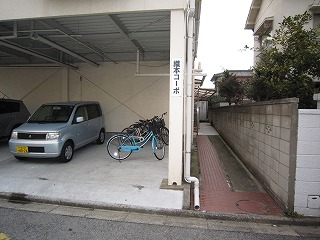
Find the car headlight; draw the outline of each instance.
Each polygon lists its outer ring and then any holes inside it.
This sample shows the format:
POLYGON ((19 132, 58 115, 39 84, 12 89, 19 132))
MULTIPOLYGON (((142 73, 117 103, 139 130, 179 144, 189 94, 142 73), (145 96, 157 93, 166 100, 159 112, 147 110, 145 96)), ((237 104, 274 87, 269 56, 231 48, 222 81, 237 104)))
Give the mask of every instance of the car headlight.
POLYGON ((60 135, 60 133, 58 132, 52 132, 50 133, 51 132, 47 133, 46 138, 46 140, 52 140, 59 139, 60 135))
POLYGON ((12 131, 11 135, 11 139, 18 139, 18 132, 16 131, 12 131))

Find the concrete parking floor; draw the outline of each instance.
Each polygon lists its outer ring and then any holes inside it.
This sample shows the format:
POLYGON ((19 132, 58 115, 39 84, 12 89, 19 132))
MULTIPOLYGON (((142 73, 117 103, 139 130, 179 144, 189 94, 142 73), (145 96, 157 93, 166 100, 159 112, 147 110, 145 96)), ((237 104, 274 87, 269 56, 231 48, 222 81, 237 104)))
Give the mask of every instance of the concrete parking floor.
POLYGON ((16 160, 9 152, 7 144, 4 140, 0 142, 0 195, 10 197, 31 198, 39 201, 62 202, 78 204, 84 205, 89 204, 104 207, 109 206, 125 206, 149 208, 182 209, 183 205, 183 190, 174 190, 160 189, 161 182, 167 178, 168 166, 168 156, 159 162, 152 153, 150 146, 145 146, 143 150, 139 153, 134 153, 127 159, 120 162, 112 159, 107 153, 105 144, 101 145, 97 145, 93 143, 80 149, 75 152, 73 160, 68 163, 60 163, 54 159, 28 159, 24 161, 16 160))

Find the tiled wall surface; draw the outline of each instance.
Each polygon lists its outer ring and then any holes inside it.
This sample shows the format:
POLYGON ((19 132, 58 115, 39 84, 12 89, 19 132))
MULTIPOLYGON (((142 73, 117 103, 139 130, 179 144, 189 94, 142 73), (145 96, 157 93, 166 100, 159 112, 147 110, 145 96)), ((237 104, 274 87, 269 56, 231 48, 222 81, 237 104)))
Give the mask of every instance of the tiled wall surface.
POLYGON ((284 208, 292 212, 294 208, 294 194, 296 162, 297 140, 298 99, 293 98, 273 101, 262 102, 245 105, 222 107, 209 110, 209 121, 248 168, 264 185, 279 203, 284 208))
POLYGON ((294 205, 296 212, 309 216, 313 216, 320 217, 320 109, 307 110, 299 110, 298 121, 298 133, 297 156, 295 199, 294 205))

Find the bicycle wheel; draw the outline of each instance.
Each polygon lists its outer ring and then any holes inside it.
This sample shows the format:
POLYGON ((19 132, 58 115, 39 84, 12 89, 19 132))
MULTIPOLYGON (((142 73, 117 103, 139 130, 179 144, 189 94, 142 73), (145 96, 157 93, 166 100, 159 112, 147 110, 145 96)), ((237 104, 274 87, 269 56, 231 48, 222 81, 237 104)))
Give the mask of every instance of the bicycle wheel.
POLYGON ((130 126, 130 127, 125 128, 120 132, 123 134, 127 135, 131 135, 136 133, 136 130, 130 126))
POLYGON ((169 132, 168 128, 164 127, 161 127, 160 134, 163 141, 165 145, 169 145, 169 132))
POLYGON ((162 160, 164 158, 165 154, 165 147, 162 139, 158 137, 154 137, 153 140, 154 146, 153 144, 154 148, 155 149, 153 149, 155 157, 159 160, 162 160))
POLYGON ((123 134, 117 134, 110 138, 108 142, 107 143, 107 149, 108 153, 113 159, 118 160, 123 160, 130 156, 132 152, 133 151, 121 151, 121 146, 133 146, 133 143, 131 139, 127 136, 123 134))

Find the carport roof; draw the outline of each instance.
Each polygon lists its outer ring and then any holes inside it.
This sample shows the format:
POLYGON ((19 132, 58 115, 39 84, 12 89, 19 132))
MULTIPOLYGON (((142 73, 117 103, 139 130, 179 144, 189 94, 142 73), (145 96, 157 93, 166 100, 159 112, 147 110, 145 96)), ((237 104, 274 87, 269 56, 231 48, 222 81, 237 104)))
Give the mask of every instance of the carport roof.
POLYGON ((195 101, 209 101, 209 99, 210 99, 212 95, 216 93, 216 90, 211 88, 199 88, 194 90, 194 95, 195 101))
POLYGON ((86 62, 96 67, 102 62, 115 62, 132 61, 136 60, 137 54, 137 50, 139 50, 141 60, 152 61, 169 60, 170 54, 170 11, 155 11, 153 12, 144 12, 113 14, 107 14, 87 15, 51 18, 27 19, 13 21, 4 21, 0 22, 0 67, 9 66, 46 66, 51 65, 76 67, 79 62, 86 62))
POLYGON ((216 91, 215 89, 211 88, 206 88, 202 87, 203 83, 203 82, 205 78, 200 79, 195 79, 194 90, 194 100, 197 101, 208 101, 211 97, 216 91))

